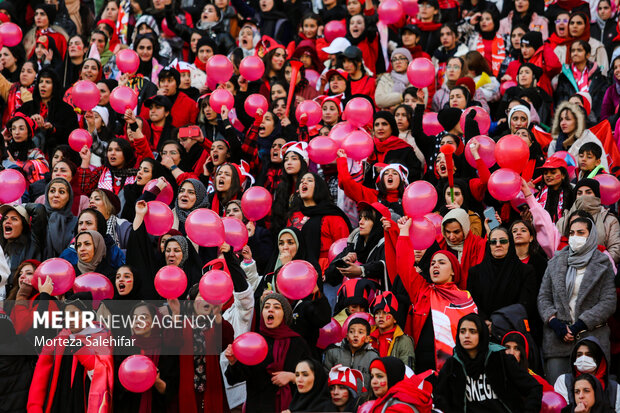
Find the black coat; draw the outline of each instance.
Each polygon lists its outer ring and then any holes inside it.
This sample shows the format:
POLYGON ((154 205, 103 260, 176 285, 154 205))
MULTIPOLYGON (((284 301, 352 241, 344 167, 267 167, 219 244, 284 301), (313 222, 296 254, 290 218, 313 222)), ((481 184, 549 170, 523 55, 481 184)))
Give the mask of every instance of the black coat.
POLYGON ((608 55, 608 59, 611 60, 612 55, 614 46, 613 44, 613 40, 618 34, 616 22, 616 19, 610 17, 605 23, 603 30, 599 27, 597 23, 593 23, 590 27, 591 32, 591 37, 599 41, 604 45, 608 55))
POLYGON ((291 328, 303 337, 309 345, 314 359, 321 360, 321 351, 315 346, 319 336, 319 330, 330 322, 332 311, 328 300, 322 292, 319 297, 313 300, 307 299, 300 300, 295 303, 293 309, 293 321, 291 328))
MULTIPOLYGON (((609 85, 608 79, 602 75, 600 68, 597 68, 593 74, 588 78, 589 82, 589 92, 592 98, 591 110, 595 115, 596 119, 600 119, 600 113, 603 100, 606 91, 609 85)), ((578 92, 563 72, 559 74, 557 87, 554 96, 556 100, 556 108, 562 101, 568 101, 571 96, 578 92)))
MULTIPOLYGON (((6 354, 28 354, 25 346, 29 346, 22 337, 15 336, 10 343, 0 344, 0 410, 4 413, 9 413, 26 412, 29 391, 36 361, 36 356, 12 355, 6 354)), ((31 353, 34 355, 34 348, 31 353)))
MULTIPOLYGON (((370 252, 366 261, 361 264, 364 270, 364 277, 371 279, 387 288, 385 284, 387 272, 385 261, 385 251, 384 240, 382 239, 370 252)), ((336 262, 340 259, 344 258, 348 253, 355 252, 355 243, 348 243, 342 252, 333 260, 325 271, 325 281, 331 285, 336 286, 342 283, 343 279, 343 276, 336 266, 336 262)))
MULTIPOLYGON (((43 129, 38 129, 35 134, 43 134, 45 137, 45 144, 43 148, 44 152, 51 155, 55 147, 61 144, 67 144, 69 134, 74 130, 79 128, 77 116, 73 108, 67 103, 61 100, 50 101, 46 120, 52 124, 54 128, 45 132, 43 129)), ((29 116, 40 113, 40 107, 34 100, 25 103, 20 109, 21 112, 29 116)))

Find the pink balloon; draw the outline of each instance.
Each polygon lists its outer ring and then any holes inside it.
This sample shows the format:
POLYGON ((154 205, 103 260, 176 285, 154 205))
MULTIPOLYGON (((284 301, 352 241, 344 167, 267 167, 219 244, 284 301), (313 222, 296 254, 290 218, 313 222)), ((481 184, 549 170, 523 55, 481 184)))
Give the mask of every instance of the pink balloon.
POLYGON ((117 66, 122 73, 127 73, 132 74, 136 72, 139 68, 140 60, 138 54, 134 50, 130 49, 123 49, 116 54, 116 62, 117 66))
POLYGON ((311 86, 316 89, 317 85, 317 81, 318 82, 320 78, 320 74, 316 71, 311 69, 306 69, 305 73, 305 77, 308 81, 310 85, 311 86))
POLYGON ((608 174, 599 174, 593 178, 598 181, 600 185, 601 203, 605 205, 610 205, 614 204, 620 200, 620 181, 614 175, 608 174))
POLYGON ((50 258, 37 267, 33 276, 32 285, 38 290, 39 279, 42 285, 48 276, 53 280, 53 287, 52 296, 60 295, 65 293, 73 287, 75 279, 75 271, 71 263, 61 258, 50 258))
POLYGON ((242 76, 249 81, 254 81, 258 80, 263 76, 265 68, 263 60, 259 56, 251 55, 253 56, 248 56, 243 59, 242 60, 239 67, 239 71, 242 76))
POLYGON ((309 262, 302 260, 293 260, 282 266, 277 276, 276 282, 278 291, 286 297, 292 300, 297 300, 305 298, 312 293, 316 285, 318 276, 315 268, 309 262))
POLYGON ((428 213, 432 212, 437 202, 437 191, 433 185, 426 181, 418 180, 408 185, 404 192, 402 200, 404 211, 407 216, 414 217, 420 217, 428 213))
POLYGON ((510 199, 510 203, 512 207, 515 211, 520 212, 518 207, 527 203, 525 199, 525 197, 522 191, 519 191, 519 192, 515 198, 510 199))
POLYGON ((3 188, 0 192, 0 204, 10 203, 19 200, 26 190, 26 181, 22 173, 15 169, 7 169, 0 171, 0 188, 3 188))
POLYGON ((318 348, 324 349, 328 347, 329 345, 339 343, 342 339, 342 327, 336 319, 332 318, 328 324, 327 324, 319 330, 319 337, 316 344, 318 348))
POLYGON ((321 120, 322 116, 322 112, 321 105, 317 102, 313 100, 305 100, 298 105, 296 109, 296 119, 301 123, 301 115, 305 113, 307 116, 307 121, 306 123, 308 127, 314 126, 318 124, 321 120))
POLYGON ((148 233, 155 236, 160 236, 166 234, 172 227, 174 220, 174 215, 168 206, 163 202, 155 200, 147 203, 148 207, 148 211, 144 217, 145 226, 148 233))
POLYGON ((130 88, 126 86, 118 86, 111 92, 109 101, 114 111, 120 114, 124 114, 128 108, 129 109, 134 110, 137 106, 138 101, 138 97, 136 93, 130 88))
POLYGON ((244 365, 258 365, 264 361, 268 353, 268 346, 264 337, 257 333, 253 332, 247 332, 240 335, 233 341, 232 348, 235 358, 244 365))
POLYGON ((272 195, 263 187, 255 186, 248 189, 242 196, 241 205, 244 216, 248 218, 251 221, 257 221, 265 217, 270 212, 272 203, 272 195))
POLYGON ((371 314, 364 312, 358 312, 350 315, 344 322, 342 326, 342 333, 343 337, 342 338, 346 337, 348 330, 348 328, 350 321, 356 318, 361 318, 369 322, 372 328, 372 326, 376 325, 375 319, 374 318, 371 314))
POLYGON ((185 229, 188 237, 195 243, 204 247, 220 247, 224 242, 224 226, 221 219, 217 213, 209 209, 203 208, 195 210, 188 215, 185 225, 185 229))
MULTIPOLYGON (((160 201, 166 205, 170 205, 174 198, 174 193, 172 185, 168 184, 162 189, 156 197, 156 201, 160 201)), ((149 191, 155 187, 157 183, 157 179, 152 179, 144 186, 143 193, 146 191, 149 191)))
POLYGON ((404 13, 402 4, 397 0, 382 0, 379 5, 378 12, 379 20, 388 25, 394 24, 399 22, 402 18, 404 13))
POLYGON ((214 78, 208 76, 207 75, 205 84, 210 91, 214 91, 218 88, 218 84, 214 78))
POLYGON ((344 121, 340 122, 333 126, 328 135, 328 137, 332 139, 336 144, 338 148, 341 148, 347 136, 357 129, 357 128, 353 126, 348 122, 344 121))
POLYGON ((361 97, 357 97, 350 100, 345 106, 343 119, 347 120, 353 127, 363 127, 372 122, 373 114, 374 110, 372 104, 366 99, 361 97))
POLYGON ((308 146, 307 150, 310 160, 317 164, 322 165, 328 164, 334 161, 336 157, 336 152, 338 148, 337 144, 330 138, 325 136, 317 136, 311 140, 308 146))
POLYGON ((252 94, 248 96, 244 103, 244 108, 247 114, 251 117, 256 117, 257 110, 261 108, 264 114, 268 109, 268 103, 266 98, 261 94, 255 93, 257 94, 252 94))
POLYGON ((225 242, 231 246, 236 251, 241 251, 248 241, 248 231, 245 225, 239 219, 232 217, 223 217, 222 221, 224 225, 225 233, 225 242))
POLYGON ((410 83, 414 86, 418 88, 422 88, 426 87, 430 85, 434 82, 435 78, 435 69, 433 63, 429 59, 425 58, 417 58, 409 63, 407 70, 407 76, 410 83))
POLYGON ((406 14, 411 16, 415 16, 417 15, 419 10, 419 6, 417 0, 402 0, 403 9, 406 14))
POLYGON ((374 149, 374 143, 372 137, 366 132, 362 130, 357 130, 349 134, 342 146, 349 158, 360 161, 371 155, 374 149))
POLYGON ((467 108, 462 112, 460 120, 460 124, 462 131, 465 131, 465 121, 467 114, 473 110, 476 111, 475 120, 477 123, 481 134, 486 134, 490 127, 491 120, 489 114, 481 107, 474 106, 467 108))
POLYGON ((435 228, 435 236, 436 240, 440 240, 442 237, 442 229, 441 227, 443 218, 441 215, 434 213, 429 213, 423 216, 425 217, 425 218, 432 222, 435 228))
POLYGON ((213 56, 207 61, 206 66, 206 72, 208 76, 218 83, 223 83, 228 81, 231 77, 233 73, 233 64, 226 56, 217 54, 213 56))
POLYGON ((201 279, 199 285, 200 296, 206 301, 215 305, 220 305, 225 303, 232 297, 233 291, 233 283, 231 277, 225 272, 221 270, 209 270, 201 279))
POLYGON ((87 130, 83 129, 74 129, 70 134, 68 138, 68 142, 70 147, 76 152, 80 152, 85 145, 89 148, 92 146, 92 136, 87 130))
POLYGON ((80 80, 74 84, 72 91, 72 98, 75 106, 83 111, 88 111, 93 109, 98 103, 100 99, 100 92, 95 83, 88 80, 80 80))
POLYGON ((112 299, 114 296, 114 287, 112 283, 108 278, 101 274, 93 272, 85 273, 75 278, 74 283, 72 288, 74 292, 90 292, 92 295, 94 308, 98 307, 101 300, 108 299, 112 299))
POLYGON ((521 174, 529 159, 529 149, 527 144, 518 135, 506 135, 499 140, 495 146, 495 157, 498 165, 502 168, 507 168, 521 174))
MULTIPOLYGON (((481 158, 485 165, 489 168, 496 163, 495 156, 495 143, 492 139, 484 135, 480 135, 475 137, 480 145, 478 152, 481 158)), ((476 168, 476 162, 471 152, 470 144, 466 144, 464 149, 466 161, 473 167, 476 168)))
POLYGON ((346 37, 346 26, 343 20, 333 20, 324 25, 324 36, 327 43, 331 43, 335 38, 342 37, 346 37))
POLYGON ((141 355, 133 355, 126 358, 120 365, 118 373, 119 379, 124 388, 132 392, 138 393, 142 393, 150 389, 155 384, 157 373, 157 369, 153 362, 147 356, 141 355))
POLYGON ((563 408, 567 406, 566 401, 563 396, 558 393, 554 391, 543 391, 542 402, 540 413, 560 413, 563 408))
POLYGON ((410 229, 410 239, 412 246, 415 250, 423 250, 428 248, 435 242, 436 236, 436 227, 432 221, 423 216, 412 218, 412 225, 410 229))
POLYGON ((156 274, 154 281, 155 288, 159 295, 167 299, 175 299, 181 296, 187 288, 187 277, 183 269, 175 265, 168 265, 161 268, 156 274))
POLYGON ((22 31, 20 27, 16 24, 11 22, 7 22, 0 25, 0 38, 4 46, 12 47, 18 45, 22 40, 22 31))
POLYGON ((439 115, 435 112, 427 112, 423 114, 423 130, 425 134, 431 136, 436 135, 444 131, 443 126, 439 122, 437 116, 439 115))
POLYGON ((519 173, 507 168, 502 168, 497 170, 491 174, 488 184, 489 193, 496 199, 500 201, 508 201, 517 196, 520 190, 521 184, 521 179, 519 173))
POLYGON ((226 89, 216 89, 209 98, 209 104, 213 110, 217 113, 221 113, 221 108, 224 106, 230 110, 234 107, 234 98, 232 94, 226 89))
POLYGON ((229 111, 228 115, 230 123, 240 132, 244 132, 245 128, 239 119, 238 119, 235 108, 233 108, 229 111))
POLYGON ((334 242, 333 242, 328 251, 328 259, 330 262, 334 260, 346 247, 348 242, 348 238, 342 238, 338 240, 334 242))
POLYGON ((513 81, 514 80, 511 80, 501 83, 500 88, 500 94, 503 96, 508 89, 518 86, 517 82, 513 81))

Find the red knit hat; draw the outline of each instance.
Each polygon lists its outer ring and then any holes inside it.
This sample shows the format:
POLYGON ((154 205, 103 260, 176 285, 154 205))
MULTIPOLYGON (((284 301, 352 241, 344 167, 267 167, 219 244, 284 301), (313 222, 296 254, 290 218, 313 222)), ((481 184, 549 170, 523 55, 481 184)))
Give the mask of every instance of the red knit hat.
POLYGON ((436 255, 441 254, 445 255, 449 260, 452 266, 453 272, 454 272, 453 281, 456 285, 460 282, 461 278, 462 269, 460 264, 456 256, 450 252, 446 250, 439 250, 432 255, 431 261, 436 255))

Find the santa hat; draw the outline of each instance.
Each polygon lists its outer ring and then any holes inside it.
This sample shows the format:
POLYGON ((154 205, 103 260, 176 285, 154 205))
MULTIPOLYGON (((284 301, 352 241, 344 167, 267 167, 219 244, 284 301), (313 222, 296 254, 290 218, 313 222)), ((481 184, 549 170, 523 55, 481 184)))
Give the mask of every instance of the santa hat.
POLYGON ((361 391, 365 392, 364 382, 362 373, 358 370, 338 364, 336 365, 330 370, 328 378, 328 386, 341 385, 346 387, 353 391, 356 396, 358 392, 358 380, 361 384, 361 391))
POLYGON ((382 167, 377 178, 377 183, 379 182, 385 172, 390 169, 395 170, 399 175, 402 180, 406 186, 408 183, 408 177, 409 169, 404 166, 398 163, 394 163, 386 164, 382 163, 378 163, 374 166, 382 167))
POLYGON ((241 161, 241 165, 231 162, 222 164, 218 169, 218 170, 224 166, 227 165, 231 166, 236 172, 238 176, 239 180, 241 186, 243 186, 247 178, 249 177, 252 184, 254 183, 254 179, 251 174, 248 173, 249 168, 249 164, 245 161, 241 161))
POLYGON ((295 141, 293 142, 289 142, 283 145, 281 149, 281 156, 284 160, 284 156, 290 151, 296 153, 302 157, 307 165, 309 162, 309 158, 307 150, 308 144, 305 142, 299 142, 295 141))
POLYGON ((249 173, 250 169, 250 166, 248 162, 244 160, 240 160, 240 172, 241 170, 240 180, 242 174, 245 180, 246 177, 250 181, 250 185, 254 185, 255 181, 254 176, 249 173))
POLYGON ((589 116, 591 112, 592 104, 592 98, 589 92, 581 92, 575 93, 580 97, 587 116, 589 116))
POLYGON ((184 61, 179 61, 175 58, 166 68, 167 69, 171 69, 171 68, 175 69, 180 73, 190 73, 191 71, 191 65, 188 63, 184 61))
POLYGON ((343 94, 338 94, 340 95, 329 96, 323 95, 316 98, 314 99, 319 102, 322 107, 326 102, 331 102, 335 103, 336 107, 338 108, 339 114, 342 114, 343 110, 342 103, 343 94))

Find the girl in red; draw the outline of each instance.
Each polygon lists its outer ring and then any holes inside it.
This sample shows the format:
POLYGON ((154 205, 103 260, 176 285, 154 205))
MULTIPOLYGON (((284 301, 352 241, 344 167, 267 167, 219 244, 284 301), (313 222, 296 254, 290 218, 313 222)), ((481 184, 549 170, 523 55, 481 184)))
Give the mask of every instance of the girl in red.
POLYGON ((318 261, 323 273, 329 264, 328 250, 334 242, 349 235, 351 229, 349 220, 342 210, 332 203, 329 189, 323 179, 316 173, 308 172, 301 177, 298 186, 298 194, 294 197, 292 210, 297 210, 290 217, 287 226, 293 226, 301 230, 303 236, 307 246, 309 262, 318 261))
POLYGON ((19 81, 11 84, 0 72, 0 96, 6 103, 4 111, 2 115, 2 124, 5 124, 21 106, 25 102, 32 100, 32 96, 34 89, 34 83, 36 79, 38 71, 38 66, 33 62, 27 61, 22 66, 19 76, 19 81))
MULTIPOLYGON (((448 251, 440 250, 433 254, 430 265, 430 283, 416 271, 414 251, 409 240, 412 220, 408 217, 401 217, 398 222, 400 232, 395 246, 390 242, 386 242, 385 251, 387 266, 395 265, 397 274, 411 302, 411 307, 403 330, 414 339, 416 371, 439 370, 453 352, 458 321, 462 316, 477 311, 476 306, 468 292, 458 288, 463 272, 456 257, 448 251)), ((386 232, 386 241, 390 238, 386 232)))
POLYGON ((217 168, 214 179, 215 192, 209 194, 208 198, 212 210, 222 216, 224 216, 225 207, 231 200, 240 199, 243 191, 243 187, 247 177, 246 173, 239 165, 232 163, 226 163, 217 168))
POLYGON ((501 65, 506 56, 506 45, 503 37, 497 33, 499 29, 499 14, 494 6, 484 10, 480 16, 474 15, 470 22, 476 26, 476 35, 471 37, 469 41, 469 45, 470 50, 476 50, 483 55, 491 68, 494 76, 498 76, 501 65))
MULTIPOLYGON (((382 57, 379 60, 380 52, 380 46, 377 34, 376 27, 372 26, 362 14, 350 17, 347 26, 347 33, 346 37, 352 45, 357 47, 361 51, 359 60, 362 61, 371 73, 371 75, 375 75, 378 69, 384 69, 385 64, 382 57), (379 63, 381 67, 376 67, 379 63)), ((374 92, 368 95, 374 96, 374 92)), ((345 57, 347 57, 345 49, 345 57)), ((386 70, 379 70, 382 72, 386 70)))
POLYGON ((363 57, 363 53, 357 46, 348 46, 343 53, 343 68, 348 74, 348 82, 350 86, 350 91, 352 95, 365 95, 370 97, 374 97, 376 85, 376 80, 372 77, 372 71, 369 75, 366 68, 366 63, 363 57))

